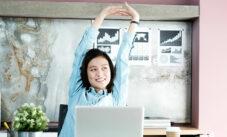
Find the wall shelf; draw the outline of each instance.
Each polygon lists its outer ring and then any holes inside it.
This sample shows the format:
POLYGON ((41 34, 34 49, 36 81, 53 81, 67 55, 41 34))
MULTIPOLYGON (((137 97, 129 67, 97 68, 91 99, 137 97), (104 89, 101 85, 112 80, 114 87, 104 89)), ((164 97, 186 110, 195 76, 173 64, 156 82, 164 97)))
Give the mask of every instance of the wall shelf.
MULTIPOLYGON (((88 19, 95 18, 102 8, 108 5, 118 5, 113 3, 105 3, 71 2, 64 2, 32 1, 0 1, 0 16, 4 16, 25 17, 34 17, 57 18, 73 18, 88 19)), ((193 5, 159 5, 139 4, 130 4, 141 14, 141 20, 187 20, 199 17, 199 6, 193 5)), ((129 18, 123 17, 110 17, 107 19, 127 19, 129 18)))

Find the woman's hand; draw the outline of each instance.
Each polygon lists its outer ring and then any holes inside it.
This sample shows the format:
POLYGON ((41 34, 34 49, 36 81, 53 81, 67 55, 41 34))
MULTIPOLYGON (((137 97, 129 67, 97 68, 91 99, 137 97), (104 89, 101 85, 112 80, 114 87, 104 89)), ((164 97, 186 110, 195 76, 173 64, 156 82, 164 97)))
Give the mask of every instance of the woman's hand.
MULTIPOLYGON (((92 26, 96 28, 96 29, 100 29, 99 28, 101 25, 103 21, 106 17, 111 15, 120 16, 130 16, 132 21, 134 21, 139 22, 140 16, 139 18, 139 13, 132 7, 126 2, 125 1, 125 5, 124 9, 122 6, 109 6, 103 9, 100 13, 95 19, 95 20, 92 24, 92 26)), ((131 23, 128 30, 130 32, 135 32, 136 29, 138 24, 132 23, 131 23)))
POLYGON ((127 12, 130 17, 131 15, 132 20, 135 21, 139 22, 140 16, 139 18, 139 13, 132 7, 130 5, 129 6, 127 2, 125 2, 126 9, 126 13, 127 12))
POLYGON ((105 8, 104 8, 99 15, 99 16, 104 18, 111 15, 121 15, 119 14, 125 10, 121 7, 123 6, 109 6, 105 8))
POLYGON ((128 30, 129 33, 135 33, 137 28, 139 24, 140 17, 138 12, 132 7, 129 5, 128 4, 129 3, 125 2, 126 9, 125 7, 126 11, 124 12, 128 14, 128 16, 131 16, 131 21, 134 21, 130 23, 128 30))
POLYGON ((96 28, 97 28, 98 30, 101 25, 103 21, 107 16, 114 15, 118 16, 119 15, 124 15, 122 14, 126 15, 126 13, 124 13, 125 11, 126 10, 121 7, 123 6, 109 6, 105 8, 104 8, 100 13, 95 19, 95 20, 92 25, 96 28))
POLYGON ((101 11, 100 16, 104 17, 105 19, 105 17, 110 15, 121 16, 130 16, 132 20, 137 21, 139 21, 139 14, 134 8, 129 5, 128 4, 126 1, 124 6, 126 7, 118 6, 109 6, 102 10, 102 13, 101 11))

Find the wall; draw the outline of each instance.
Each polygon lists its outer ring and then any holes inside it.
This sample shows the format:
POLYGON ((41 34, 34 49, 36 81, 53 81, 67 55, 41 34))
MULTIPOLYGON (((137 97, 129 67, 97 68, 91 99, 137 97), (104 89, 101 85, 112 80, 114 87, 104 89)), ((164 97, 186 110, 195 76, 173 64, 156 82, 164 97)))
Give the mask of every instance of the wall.
POLYGON ((199 84, 199 128, 211 131, 215 137, 222 137, 227 136, 226 133, 227 112, 226 108, 227 100, 226 102, 227 95, 226 91, 227 91, 226 81, 227 75, 227 62, 226 60, 227 56, 226 52, 227 48, 226 42, 227 34, 227 26, 226 28, 227 20, 226 8, 227 2, 224 0, 219 0, 215 1, 209 0, 200 0, 200 55, 199 84))

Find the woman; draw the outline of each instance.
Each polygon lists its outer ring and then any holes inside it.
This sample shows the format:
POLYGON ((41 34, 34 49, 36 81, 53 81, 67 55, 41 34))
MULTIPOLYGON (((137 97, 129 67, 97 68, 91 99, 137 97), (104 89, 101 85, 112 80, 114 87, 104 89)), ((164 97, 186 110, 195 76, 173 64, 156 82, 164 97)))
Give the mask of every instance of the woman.
POLYGON ((86 30, 80 43, 75 53, 75 58, 73 66, 73 71, 70 80, 69 94, 68 105, 68 111, 59 137, 76 137, 76 133, 74 133, 75 110, 75 106, 83 105, 102 106, 125 106, 126 104, 127 85, 128 67, 128 58, 129 52, 131 48, 136 29, 139 23, 139 15, 135 9, 134 9, 125 2, 125 8, 118 6, 109 6, 102 10, 100 14, 96 17, 91 27, 86 30), (115 69, 113 65, 111 60, 107 54, 97 49, 92 49, 87 52, 87 49, 91 48, 98 34, 98 30, 102 23, 105 18, 110 15, 127 16, 131 16, 131 22, 129 26, 128 31, 124 34, 122 42, 118 52, 116 64, 115 69), (115 70, 116 68, 116 77, 115 74, 115 70))

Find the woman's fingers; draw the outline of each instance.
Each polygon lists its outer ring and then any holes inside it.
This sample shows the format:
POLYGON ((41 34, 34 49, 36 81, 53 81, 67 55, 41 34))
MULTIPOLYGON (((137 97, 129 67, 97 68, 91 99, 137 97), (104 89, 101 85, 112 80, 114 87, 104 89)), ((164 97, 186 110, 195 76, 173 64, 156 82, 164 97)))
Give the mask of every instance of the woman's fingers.
POLYGON ((120 16, 131 16, 127 13, 123 12, 118 12, 113 15, 120 16))
POLYGON ((133 17, 131 18, 134 20, 139 20, 139 13, 132 7, 126 2, 125 1, 125 6, 127 10, 129 15, 133 17))
POLYGON ((106 7, 103 11, 103 12, 110 13, 115 12, 122 9, 122 6, 110 6, 106 7))
POLYGON ((121 16, 130 16, 129 12, 125 9, 121 9, 117 11, 114 15, 121 16))
POLYGON ((130 16, 130 15, 126 9, 120 8, 116 7, 118 8, 114 7, 112 7, 108 9, 107 8, 107 12, 106 10, 104 14, 107 16, 111 15, 120 16, 130 16))
POLYGON ((125 2, 125 7, 119 6, 109 6, 107 7, 102 10, 100 15, 104 18, 107 16, 113 15, 118 16, 131 16, 133 20, 134 19, 137 20, 139 19, 139 15, 135 9, 129 5, 127 4, 129 3, 125 2))

